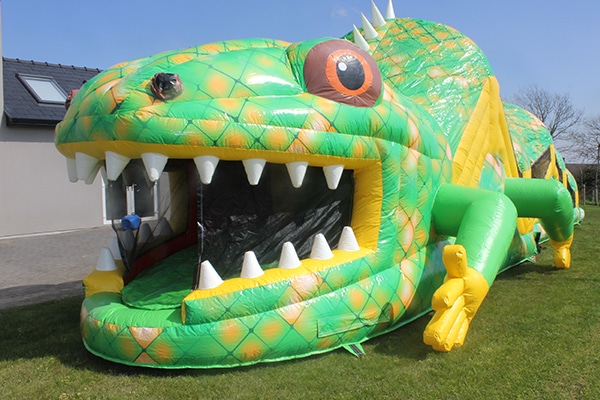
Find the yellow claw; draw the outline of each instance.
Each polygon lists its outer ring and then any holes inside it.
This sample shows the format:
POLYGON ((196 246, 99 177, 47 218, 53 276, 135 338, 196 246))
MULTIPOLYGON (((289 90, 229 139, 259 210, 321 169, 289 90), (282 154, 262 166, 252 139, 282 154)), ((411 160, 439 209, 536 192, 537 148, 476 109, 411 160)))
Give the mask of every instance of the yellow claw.
POLYGON ((461 245, 448 245, 444 247, 442 257, 447 273, 447 278, 462 278, 466 276, 468 266, 467 263, 466 252, 465 248, 461 245))
POLYGON ((436 312, 425 330, 423 337, 425 344, 431 345, 435 350, 447 352, 463 344, 471 321, 489 290, 488 283, 481 273, 467 266, 466 251, 462 245, 449 245, 444 248, 443 259, 447 272, 446 282, 434 293, 432 301, 433 308, 436 312))
POLYGON ((570 268, 571 255, 570 250, 573 238, 573 234, 569 239, 561 242, 550 240, 551 245, 555 251, 554 256, 554 263, 557 268, 566 269, 570 268))

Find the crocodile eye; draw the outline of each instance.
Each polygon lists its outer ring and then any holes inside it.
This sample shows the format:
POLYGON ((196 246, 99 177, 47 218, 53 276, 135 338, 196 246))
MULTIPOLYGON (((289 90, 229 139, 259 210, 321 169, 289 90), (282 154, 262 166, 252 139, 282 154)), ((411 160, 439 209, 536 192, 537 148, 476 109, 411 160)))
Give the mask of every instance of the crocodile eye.
POLYGON ((162 99, 167 100, 172 99, 178 96, 183 90, 183 85, 180 79, 178 74, 165 73, 161 72, 154 75, 151 80, 150 86, 153 93, 156 97, 162 99))
POLYGON ((316 45, 308 52, 304 65, 304 76, 306 87, 309 93, 341 103, 361 107, 370 107, 374 105, 381 93, 382 84, 380 72, 374 60, 364 51, 350 42, 343 40, 329 40, 316 45))

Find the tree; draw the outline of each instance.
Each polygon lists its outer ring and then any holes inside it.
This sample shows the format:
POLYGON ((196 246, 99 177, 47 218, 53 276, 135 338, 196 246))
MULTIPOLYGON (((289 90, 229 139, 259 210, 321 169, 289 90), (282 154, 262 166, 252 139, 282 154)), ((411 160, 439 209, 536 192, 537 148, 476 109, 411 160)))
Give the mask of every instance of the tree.
POLYGON ((509 101, 529 111, 541 120, 545 125, 554 139, 562 135, 564 139, 572 133, 575 128, 579 125, 583 117, 583 111, 574 107, 568 94, 551 93, 541 88, 534 84, 521 89, 509 99, 509 101))
POLYGON ((585 174, 577 179, 579 186, 585 188, 584 192, 593 194, 594 203, 598 205, 600 198, 600 189, 599 185, 600 171, 600 114, 584 119, 581 129, 574 130, 571 136, 566 150, 570 158, 579 162, 590 165, 586 169, 585 174))
POLYGON ((569 143, 566 148, 569 155, 574 159, 580 162, 589 163, 600 164, 600 113, 598 115, 583 119, 583 122, 580 129, 573 130, 569 137, 569 143))

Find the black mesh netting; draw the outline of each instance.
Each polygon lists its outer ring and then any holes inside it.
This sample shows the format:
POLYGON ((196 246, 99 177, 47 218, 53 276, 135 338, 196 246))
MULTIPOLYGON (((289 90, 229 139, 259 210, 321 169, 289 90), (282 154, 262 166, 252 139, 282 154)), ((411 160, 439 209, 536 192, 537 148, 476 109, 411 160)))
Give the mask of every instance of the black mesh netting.
POLYGON ((350 224, 353 193, 352 171, 345 171, 337 189, 332 191, 328 188, 321 168, 308 168, 302 187, 294 188, 291 183, 285 165, 267 163, 258 186, 249 185, 242 162, 220 162, 210 185, 200 185, 198 189, 199 252, 202 260, 209 260, 224 278, 239 274, 245 251, 254 251, 262 267, 278 261, 283 243, 291 240, 300 258, 308 257, 316 233, 323 233, 332 247, 336 246, 343 227, 350 224))

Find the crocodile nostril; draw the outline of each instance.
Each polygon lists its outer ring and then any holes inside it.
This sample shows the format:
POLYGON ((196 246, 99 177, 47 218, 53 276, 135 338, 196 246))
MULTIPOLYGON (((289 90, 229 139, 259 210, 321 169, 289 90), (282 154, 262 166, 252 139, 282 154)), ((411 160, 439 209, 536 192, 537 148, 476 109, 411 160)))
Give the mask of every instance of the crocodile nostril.
POLYGON ((166 73, 161 72, 156 74, 152 77, 150 86, 153 93, 156 97, 162 99, 167 100, 172 99, 180 95, 183 90, 183 84, 180 79, 178 74, 166 73))
POLYGON ((79 89, 72 89, 68 94, 65 102, 65 106, 66 110, 68 110, 70 106, 72 100, 74 96, 75 96, 79 89))

